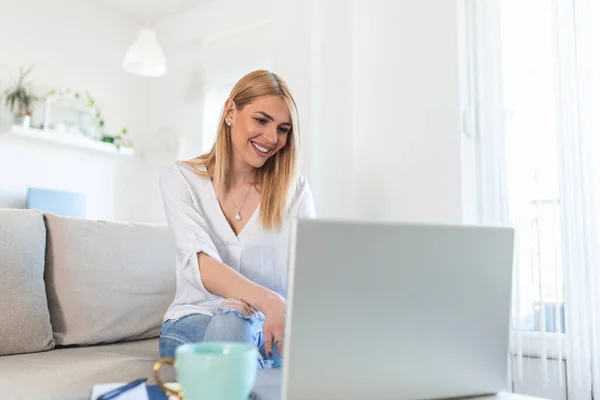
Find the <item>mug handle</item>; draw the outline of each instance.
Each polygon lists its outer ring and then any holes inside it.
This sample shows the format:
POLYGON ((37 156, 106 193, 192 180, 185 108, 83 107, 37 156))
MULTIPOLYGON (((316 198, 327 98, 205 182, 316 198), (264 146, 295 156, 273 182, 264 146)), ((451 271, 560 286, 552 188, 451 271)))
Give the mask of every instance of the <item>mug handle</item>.
POLYGON ((169 365, 174 368, 175 366, 175 361, 170 358, 162 358, 154 364, 153 369, 153 378, 156 383, 159 387, 167 396, 174 395, 180 398, 184 397, 183 391, 175 391, 170 389, 165 386, 163 382, 159 379, 158 374, 160 369, 162 365, 169 365))

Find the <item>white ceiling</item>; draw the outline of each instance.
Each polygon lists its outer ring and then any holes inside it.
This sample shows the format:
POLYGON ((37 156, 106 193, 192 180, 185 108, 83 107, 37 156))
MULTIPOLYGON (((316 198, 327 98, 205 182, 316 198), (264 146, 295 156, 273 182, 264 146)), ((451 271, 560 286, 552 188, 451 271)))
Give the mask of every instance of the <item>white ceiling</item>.
POLYGON ((146 23, 149 18, 151 22, 156 22, 192 11, 201 4, 209 2, 214 0, 90 0, 106 10, 120 14, 139 23, 146 23))

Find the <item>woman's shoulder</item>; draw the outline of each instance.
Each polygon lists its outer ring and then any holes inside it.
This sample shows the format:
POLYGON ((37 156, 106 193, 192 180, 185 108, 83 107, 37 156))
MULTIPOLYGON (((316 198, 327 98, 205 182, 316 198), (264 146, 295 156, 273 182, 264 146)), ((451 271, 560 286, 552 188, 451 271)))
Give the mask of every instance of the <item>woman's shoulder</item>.
POLYGON ((167 184, 180 183, 184 182, 193 183, 197 183, 206 181, 210 181, 210 178, 199 175, 202 173, 206 173, 208 169, 203 165, 191 165, 188 163, 180 161, 176 161, 163 168, 160 174, 159 179, 161 187, 167 184))
POLYGON ((300 190, 304 190, 310 187, 309 186, 307 179, 302 175, 299 175, 297 179, 297 188, 300 190))
POLYGON ((295 186, 292 195, 292 203, 297 202, 301 200, 305 195, 307 193, 311 194, 311 190, 309 184, 307 180, 303 175, 299 175, 296 180, 295 186))
POLYGON ((297 180, 295 191, 292 199, 290 212, 293 217, 314 218, 316 214, 315 211, 314 202, 311 190, 307 180, 303 176, 299 176, 297 180))

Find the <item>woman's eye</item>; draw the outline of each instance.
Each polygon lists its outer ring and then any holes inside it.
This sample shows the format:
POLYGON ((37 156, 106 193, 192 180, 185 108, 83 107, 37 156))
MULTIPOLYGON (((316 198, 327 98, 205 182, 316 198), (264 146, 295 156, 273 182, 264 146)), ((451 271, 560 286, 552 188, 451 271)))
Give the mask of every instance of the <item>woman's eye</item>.
POLYGON ((265 125, 269 122, 266 119, 262 118, 255 118, 257 122, 258 122, 262 125, 265 125))
POLYGON ((289 133, 289 129, 285 127, 281 127, 278 129, 280 133, 285 134, 289 133))

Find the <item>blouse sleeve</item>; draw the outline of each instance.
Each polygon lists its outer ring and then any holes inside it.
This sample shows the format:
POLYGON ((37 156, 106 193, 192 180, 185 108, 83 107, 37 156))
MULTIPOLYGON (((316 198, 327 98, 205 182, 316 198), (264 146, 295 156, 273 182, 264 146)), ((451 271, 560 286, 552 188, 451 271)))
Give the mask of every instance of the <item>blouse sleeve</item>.
POLYGON ((179 272, 183 277, 200 290, 210 294, 204 286, 202 281, 197 258, 197 254, 201 252, 218 261, 223 262, 213 242, 208 233, 208 229, 205 219, 195 207, 192 198, 189 186, 178 165, 174 164, 163 171, 160 176, 159 185, 168 225, 174 236, 179 263, 178 264, 179 272))
POLYGON ((300 184, 301 192, 300 197, 301 195, 297 216, 298 218, 311 219, 316 218, 316 212, 312 194, 310 187, 307 181, 302 177, 300 184))

